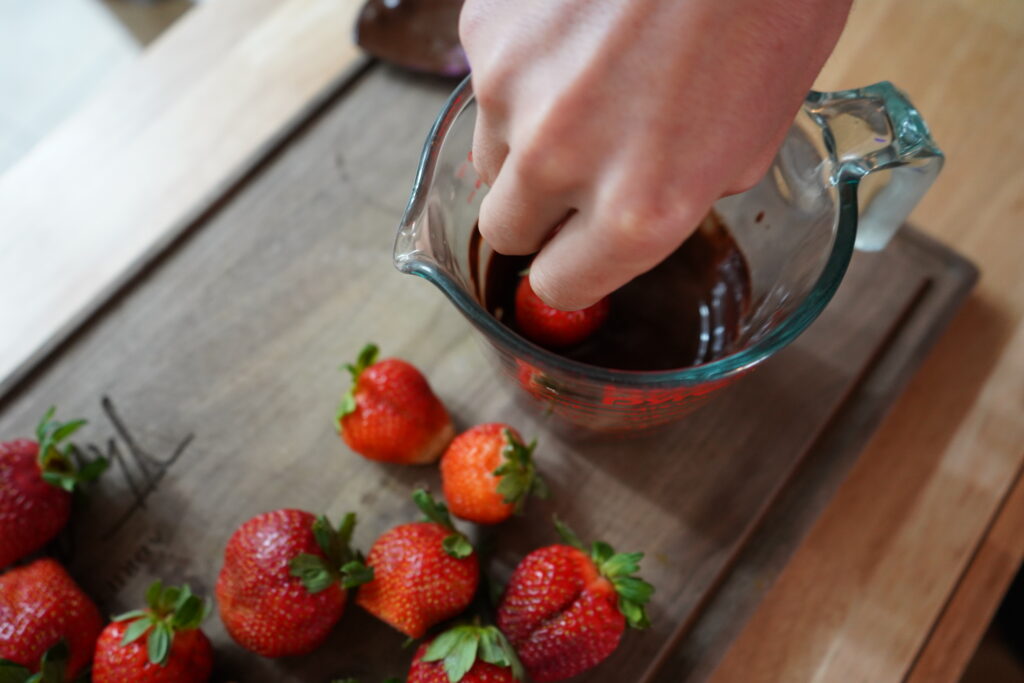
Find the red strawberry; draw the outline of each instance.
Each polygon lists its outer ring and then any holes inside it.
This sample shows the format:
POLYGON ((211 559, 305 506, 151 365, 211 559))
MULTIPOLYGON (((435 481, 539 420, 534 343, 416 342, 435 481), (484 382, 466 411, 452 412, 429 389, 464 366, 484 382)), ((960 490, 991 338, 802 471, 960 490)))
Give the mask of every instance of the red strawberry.
POLYGON ((515 652, 503 634, 494 626, 464 625, 456 627, 421 645, 416 652, 407 679, 407 683, 510 683, 523 680, 524 672, 515 652))
POLYGON ((356 602, 369 612, 412 638, 419 638, 433 625, 461 613, 472 600, 479 580, 479 559, 465 536, 454 529, 445 506, 433 500, 426 491, 416 490, 412 496, 430 521, 411 523, 393 528, 379 538, 368 553, 366 564, 373 569, 375 578, 360 589, 356 602))
POLYGON ((515 568, 498 611, 498 625, 512 643, 531 678, 538 683, 563 680, 591 669, 611 654, 617 647, 627 622, 636 629, 649 626, 643 607, 653 593, 653 587, 631 574, 637 571, 643 553, 617 554, 606 543, 596 542, 588 555, 572 532, 556 522, 568 545, 552 545, 532 552, 515 568))
POLYGON ((92 480, 99 476, 108 464, 101 458, 85 464, 78 470, 72 455, 72 447, 68 445, 61 448, 62 442, 86 423, 82 420, 61 423, 52 419, 56 409, 50 408, 35 431, 39 442, 22 439, 0 444, 0 539, 0 568, 7 566, 39 549, 53 538, 67 524, 71 506, 71 492, 78 484, 92 480))
POLYGON ((454 436, 454 428, 447 412, 421 373, 412 365, 402 360, 393 358, 377 361, 378 347, 369 343, 360 353, 356 365, 346 365, 353 378, 352 387, 342 400, 336 418, 341 435, 350 448, 368 459, 403 464, 423 464, 435 461, 454 436))
POLYGON ((450 445, 443 456, 440 465, 444 494, 452 512, 460 518, 483 524, 494 524, 504 521, 513 513, 521 510, 526 498, 531 493, 544 498, 546 492, 543 482, 536 473, 532 457, 536 441, 526 447, 516 431, 505 424, 491 423, 476 426, 458 436, 450 445))
POLYGON ((209 605, 192 593, 187 585, 181 588, 164 586, 159 581, 151 585, 146 595, 148 609, 129 612, 118 617, 103 630, 96 644, 92 673, 92 683, 203 683, 209 679, 212 671, 213 653, 211 644, 199 627, 209 611, 209 605))
POLYGON ((529 339, 543 346, 556 349, 570 347, 580 343, 592 335, 607 319, 611 307, 607 297, 589 307, 575 311, 563 311, 547 305, 536 295, 529 282, 529 277, 524 275, 521 279, 516 291, 515 300, 515 323, 520 332, 529 339))
POLYGON ((44 558, 22 567, 14 568, 0 577, 0 680, 26 680, 32 672, 43 671, 43 680, 49 683, 74 679, 92 658, 95 643, 103 626, 103 621, 97 608, 67 573, 62 566, 52 559, 44 558))
POLYGON ((286 509, 261 514, 249 520, 236 530, 227 544, 224 565, 218 577, 216 595, 222 621, 232 638, 243 647, 266 657, 306 654, 322 643, 341 616, 346 602, 348 589, 373 577, 348 547, 356 519, 353 513, 346 515, 339 529, 335 530, 327 519, 299 510, 286 509))

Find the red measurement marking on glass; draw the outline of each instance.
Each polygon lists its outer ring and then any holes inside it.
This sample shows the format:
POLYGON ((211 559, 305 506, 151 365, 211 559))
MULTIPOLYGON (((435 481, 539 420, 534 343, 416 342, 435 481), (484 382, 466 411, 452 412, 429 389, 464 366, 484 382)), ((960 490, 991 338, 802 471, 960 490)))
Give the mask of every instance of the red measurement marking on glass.
POLYGON ((470 193, 467 198, 467 204, 471 204, 474 198, 477 191, 480 187, 482 183, 482 180, 478 178, 474 184, 474 189, 470 193))

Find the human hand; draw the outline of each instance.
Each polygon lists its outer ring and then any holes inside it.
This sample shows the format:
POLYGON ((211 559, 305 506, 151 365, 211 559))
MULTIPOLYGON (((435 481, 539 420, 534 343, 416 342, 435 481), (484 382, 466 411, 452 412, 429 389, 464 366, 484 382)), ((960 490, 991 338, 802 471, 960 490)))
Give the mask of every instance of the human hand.
POLYGON ((568 310, 586 307, 659 263, 689 237, 716 198, 750 188, 763 176, 813 81, 841 33, 852 0, 466 0, 460 20, 460 35, 471 64, 478 111, 473 147, 473 164, 491 187, 481 206, 480 231, 497 251, 508 254, 537 254, 530 268, 531 287, 550 305, 568 310))

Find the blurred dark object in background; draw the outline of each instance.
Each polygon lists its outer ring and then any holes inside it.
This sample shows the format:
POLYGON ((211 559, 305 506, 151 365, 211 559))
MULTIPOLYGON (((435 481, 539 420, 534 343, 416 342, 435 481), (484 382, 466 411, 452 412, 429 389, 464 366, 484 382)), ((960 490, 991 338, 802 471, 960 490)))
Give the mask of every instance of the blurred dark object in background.
POLYGON ((458 38, 458 19, 463 0, 368 0, 358 15, 355 30, 356 42, 369 54, 384 61, 406 69, 443 76, 460 77, 469 72, 469 66, 458 38))
POLYGON ((994 625, 999 630, 999 634, 1004 640, 1015 656, 1020 664, 1024 667, 1024 570, 1019 570, 996 615, 994 625))

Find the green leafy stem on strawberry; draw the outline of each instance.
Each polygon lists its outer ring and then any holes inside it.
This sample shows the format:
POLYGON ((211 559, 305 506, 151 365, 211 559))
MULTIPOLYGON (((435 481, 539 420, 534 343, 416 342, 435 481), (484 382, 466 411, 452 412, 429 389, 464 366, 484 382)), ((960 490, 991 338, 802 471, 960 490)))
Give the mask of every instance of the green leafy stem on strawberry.
MULTIPOLYGON (((70 656, 70 652, 66 641, 61 639, 44 653, 37 673, 33 673, 26 667, 12 661, 0 658, 0 683, 64 683, 66 679, 66 669, 70 656)), ((83 682, 88 679, 88 674, 83 674, 76 679, 83 682)))
MULTIPOLYGON (((644 556, 642 552, 632 553, 616 553, 610 545, 604 542, 596 541, 590 546, 589 555, 601 575, 610 581, 618 595, 618 607, 632 628, 641 629, 647 628, 651 625, 644 609, 654 592, 654 586, 634 575, 639 569, 639 564, 644 556)), ((553 522, 565 543, 583 552, 589 552, 577 535, 565 524, 556 517, 553 522)))
POLYGON ((94 481, 106 470, 109 464, 107 460, 101 457, 88 461, 79 457, 80 465, 75 463, 77 452, 72 444, 64 442, 87 422, 81 419, 62 423, 54 419, 56 408, 52 406, 44 415, 37 427, 36 434, 38 445, 38 461, 42 478, 52 485, 70 492, 74 490, 78 485, 94 481))
POLYGON ((530 495, 543 499, 548 497, 548 488, 538 473, 532 457, 537 444, 536 438, 528 445, 523 444, 509 428, 502 431, 506 442, 502 452, 504 462, 492 473, 500 479, 496 491, 503 496, 503 501, 507 504, 514 504, 515 514, 521 514, 526 498, 530 495))
POLYGON ((525 679, 525 672, 514 649, 502 632, 494 626, 482 626, 478 622, 457 626, 443 633, 431 642, 423 657, 423 661, 428 662, 442 661, 444 669, 450 683, 458 683, 470 670, 478 659, 497 666, 511 669, 514 678, 521 681, 525 679))
POLYGON ((464 559, 473 553, 474 549, 468 538, 461 532, 455 528, 446 505, 436 500, 424 489, 418 489, 413 492, 413 500, 424 514, 427 520, 440 525, 451 531, 450 535, 443 539, 442 545, 446 553, 452 557, 459 559, 464 559))
POLYGON ((134 610, 112 618, 114 622, 131 621, 126 628, 121 642, 122 646, 129 645, 147 634, 147 655, 150 662, 162 666, 167 664, 175 633, 198 628, 211 612, 211 606, 209 602, 193 594, 187 584, 181 587, 165 586, 159 580, 150 585, 146 593, 147 609, 134 610))
POLYGON ((312 533, 324 556, 302 553, 293 558, 290 563, 290 574, 299 578, 310 593, 317 593, 327 589, 336 582, 340 582, 343 588, 353 588, 373 580, 373 568, 365 565, 365 559, 361 553, 351 548, 351 540, 357 519, 355 513, 347 513, 336 530, 327 517, 323 515, 317 517, 312 526, 312 533))
POLYGON ((341 420, 345 416, 355 411, 357 407, 355 393, 359 378, 363 371, 375 363, 379 354, 379 347, 373 343, 368 343, 363 347, 358 356, 355 364, 347 363, 342 367, 352 375, 352 384, 349 390, 343 397, 336 413, 335 418, 336 422, 341 420))

